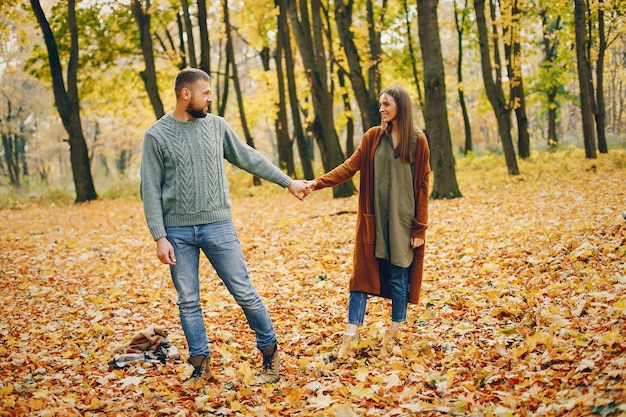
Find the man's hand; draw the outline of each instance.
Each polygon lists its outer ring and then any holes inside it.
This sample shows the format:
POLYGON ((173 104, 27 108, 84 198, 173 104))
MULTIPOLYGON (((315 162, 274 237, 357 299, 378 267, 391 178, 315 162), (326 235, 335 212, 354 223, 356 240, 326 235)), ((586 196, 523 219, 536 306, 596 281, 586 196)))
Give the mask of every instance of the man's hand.
POLYGON ((288 189, 291 193, 293 195, 301 201, 305 199, 309 194, 311 190, 307 185, 307 181, 297 180, 293 180, 291 184, 289 185, 288 189))
POLYGON ((173 247, 166 237, 162 237, 156 240, 157 248, 157 255, 160 261, 164 264, 172 266, 176 266, 176 259, 173 247))

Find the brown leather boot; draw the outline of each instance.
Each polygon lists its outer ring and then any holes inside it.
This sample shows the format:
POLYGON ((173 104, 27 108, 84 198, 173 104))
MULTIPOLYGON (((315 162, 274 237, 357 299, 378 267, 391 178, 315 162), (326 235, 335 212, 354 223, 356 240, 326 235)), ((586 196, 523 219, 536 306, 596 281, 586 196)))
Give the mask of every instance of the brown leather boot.
POLYGON ((193 356, 188 359, 188 363, 192 365, 194 369, 191 375, 185 382, 187 385, 195 387, 203 383, 203 384, 214 380, 210 367, 210 356, 193 356))
POLYGON ((263 370, 261 375, 259 379, 261 383, 272 383, 276 382, 280 380, 280 373, 281 361, 280 356, 278 350, 277 344, 267 347, 262 351, 263 357, 263 370))

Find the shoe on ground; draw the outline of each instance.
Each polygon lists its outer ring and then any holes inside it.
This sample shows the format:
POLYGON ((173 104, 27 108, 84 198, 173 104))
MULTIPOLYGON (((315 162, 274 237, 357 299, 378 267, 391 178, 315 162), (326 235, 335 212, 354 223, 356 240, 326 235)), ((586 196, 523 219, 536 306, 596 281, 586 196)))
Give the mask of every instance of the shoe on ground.
POLYGON ((280 356, 278 350, 277 344, 272 345, 274 346, 267 347, 262 351, 263 357, 263 369, 261 374, 259 378, 259 383, 272 383, 277 382, 280 378, 280 373, 281 361, 280 356))
POLYGON ((210 367, 210 356, 201 356, 199 357, 190 357, 188 361, 194 368, 192 373, 189 378, 185 382, 185 384, 192 387, 198 387, 214 380, 210 367))
POLYGON ((337 354, 337 358, 340 359, 345 358, 349 353, 351 349, 351 345, 352 341, 356 338, 356 335, 349 335, 345 334, 342 339, 342 342, 340 346, 339 350, 337 354))
POLYGON ((390 354, 393 354, 395 349, 399 344, 398 335, 396 332, 395 334, 389 330, 387 330, 384 335, 381 343, 380 358, 388 358, 390 354))

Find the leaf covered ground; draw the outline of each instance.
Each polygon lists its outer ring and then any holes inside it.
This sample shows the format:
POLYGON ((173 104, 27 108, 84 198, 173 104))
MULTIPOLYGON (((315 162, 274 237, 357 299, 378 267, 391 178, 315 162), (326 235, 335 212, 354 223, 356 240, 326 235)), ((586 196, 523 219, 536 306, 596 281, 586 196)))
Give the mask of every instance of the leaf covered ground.
POLYGON ((270 184, 250 196, 233 185, 234 218, 253 283, 264 299, 275 324, 283 360, 283 380, 273 385, 255 385, 253 376, 260 368, 258 351, 241 312, 204 258, 201 264, 202 301, 213 355, 211 367, 219 380, 201 389, 184 388, 181 381, 191 373, 168 269, 158 263, 138 201, 101 201, 75 206, 25 206, 1 211, 0 263, 0 416, 426 416, 614 416, 626 414, 626 224, 626 157, 623 153, 590 161, 561 154, 537 156, 521 163, 522 177, 508 177, 500 164, 465 159, 456 171, 464 198, 431 202, 424 280, 420 305, 412 305, 398 345, 388 359, 380 359, 380 342, 390 315, 389 301, 375 298, 369 301, 365 325, 350 357, 339 361, 333 358, 345 324, 357 198, 333 199, 330 191, 319 191, 302 203, 270 184), (152 323, 165 326, 184 359, 160 365, 142 364, 114 371, 107 364, 115 348, 152 323))

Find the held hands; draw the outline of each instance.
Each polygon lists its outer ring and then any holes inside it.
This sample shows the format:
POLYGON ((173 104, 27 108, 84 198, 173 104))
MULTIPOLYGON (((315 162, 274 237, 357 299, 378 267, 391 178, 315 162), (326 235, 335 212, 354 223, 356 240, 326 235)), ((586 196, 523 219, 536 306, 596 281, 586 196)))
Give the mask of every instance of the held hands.
POLYGON ((288 189, 292 195, 293 195, 297 198, 302 201, 313 191, 315 186, 318 183, 314 180, 310 181, 306 180, 295 180, 289 185, 288 189))

